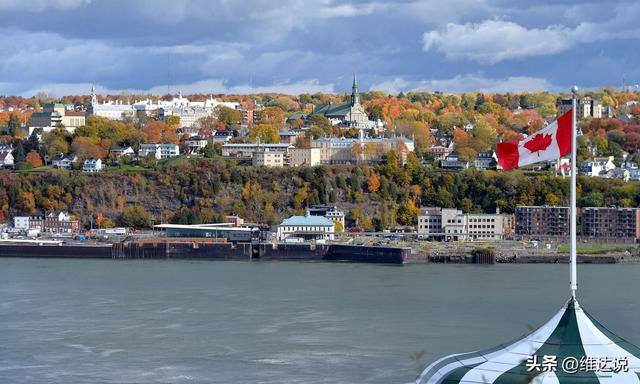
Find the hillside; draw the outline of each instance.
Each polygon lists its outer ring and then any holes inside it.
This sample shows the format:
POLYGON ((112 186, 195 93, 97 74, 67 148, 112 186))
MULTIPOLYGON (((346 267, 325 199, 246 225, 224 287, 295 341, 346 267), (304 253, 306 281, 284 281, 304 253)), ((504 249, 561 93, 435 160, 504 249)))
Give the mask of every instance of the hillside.
MULTIPOLYGON (((89 224, 91 215, 103 225, 133 224, 143 226, 158 222, 195 223, 219 221, 223 215, 238 214, 250 222, 276 223, 292 214, 304 212, 304 207, 316 204, 334 204, 347 213, 348 224, 380 229, 390 226, 416 224, 419 206, 457 207, 467 212, 495 211, 497 206, 504 212, 512 212, 515 205, 567 204, 568 180, 543 172, 533 173, 467 170, 453 173, 440 171, 428 165, 420 165, 415 157, 410 155, 408 165, 402 166, 392 157, 374 167, 345 165, 308 168, 270 168, 242 166, 230 161, 206 159, 192 159, 170 165, 164 164, 143 172, 106 172, 96 175, 88 175, 77 171, 49 170, 42 172, 0 172, 0 206, 4 221, 15 215, 40 211, 69 210, 85 225, 89 224), (144 215, 145 219, 137 223, 132 216, 144 215)), ((640 189, 637 183, 626 183, 616 180, 580 177, 579 182, 579 206, 604 206, 608 205, 637 206, 640 202, 640 189)))

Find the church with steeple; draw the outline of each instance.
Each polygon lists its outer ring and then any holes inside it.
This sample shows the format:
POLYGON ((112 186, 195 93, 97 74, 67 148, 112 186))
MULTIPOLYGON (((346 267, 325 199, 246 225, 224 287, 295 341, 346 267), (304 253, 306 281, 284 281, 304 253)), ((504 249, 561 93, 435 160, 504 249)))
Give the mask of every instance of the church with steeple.
POLYGON ((318 115, 322 115, 328 118, 334 126, 338 124, 344 127, 355 127, 362 130, 368 128, 368 117, 364 109, 360 103, 360 98, 358 90, 356 75, 354 73, 351 98, 350 102, 339 104, 327 104, 317 107, 313 114, 318 115))

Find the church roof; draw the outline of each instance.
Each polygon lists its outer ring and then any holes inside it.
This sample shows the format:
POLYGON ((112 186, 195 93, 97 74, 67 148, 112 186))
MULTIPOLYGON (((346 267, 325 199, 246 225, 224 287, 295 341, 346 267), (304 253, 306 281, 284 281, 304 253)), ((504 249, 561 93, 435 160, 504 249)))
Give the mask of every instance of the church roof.
POLYGON ((322 105, 315 109, 314 114, 323 115, 327 117, 334 117, 341 118, 346 116, 349 114, 351 107, 351 103, 343 103, 341 104, 328 104, 322 105))

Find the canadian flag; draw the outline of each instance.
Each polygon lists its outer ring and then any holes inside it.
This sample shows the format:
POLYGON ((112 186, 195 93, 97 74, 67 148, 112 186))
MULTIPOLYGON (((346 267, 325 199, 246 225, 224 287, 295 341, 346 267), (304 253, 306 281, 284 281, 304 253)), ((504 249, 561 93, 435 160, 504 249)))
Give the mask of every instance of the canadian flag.
POLYGON ((506 170, 512 169, 539 162, 557 159, 570 153, 571 149, 572 111, 570 110, 558 119, 543 129, 533 134, 521 141, 516 141, 501 143, 497 143, 497 149, 498 163, 506 170))

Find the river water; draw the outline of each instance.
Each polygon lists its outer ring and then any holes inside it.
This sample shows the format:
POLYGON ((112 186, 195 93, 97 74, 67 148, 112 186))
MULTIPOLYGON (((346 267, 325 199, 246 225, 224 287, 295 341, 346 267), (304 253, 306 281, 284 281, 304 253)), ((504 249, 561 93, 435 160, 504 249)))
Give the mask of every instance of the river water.
MULTIPOLYGON (((0 383, 308 383, 408 383, 415 379, 420 367, 443 355, 490 347, 514 338, 549 319, 568 298, 567 265, 413 265, 405 266, 280 262, 140 261, 37 259, 0 259, 0 383), (424 356, 416 362, 415 354, 423 350, 424 356)), ((636 344, 640 344, 640 302, 639 289, 640 265, 580 265, 579 299, 584 307, 610 329, 636 344)))

